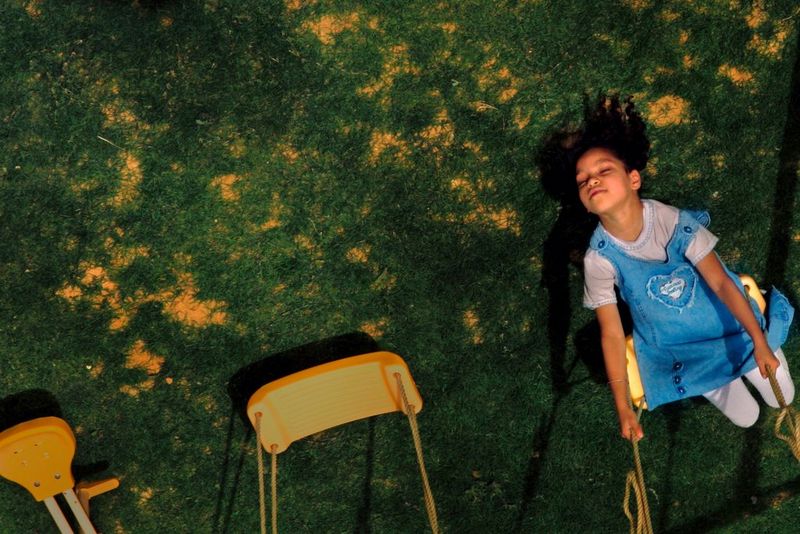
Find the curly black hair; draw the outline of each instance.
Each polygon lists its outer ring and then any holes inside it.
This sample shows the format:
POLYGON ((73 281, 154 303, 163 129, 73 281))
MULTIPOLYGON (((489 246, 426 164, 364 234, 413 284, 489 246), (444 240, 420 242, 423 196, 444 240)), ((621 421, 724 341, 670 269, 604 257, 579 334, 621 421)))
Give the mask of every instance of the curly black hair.
POLYGON ((584 102, 584 116, 582 125, 576 130, 561 130, 553 134, 545 141, 537 159, 545 189, 554 197, 564 202, 577 201, 577 192, 575 180, 575 166, 578 160, 584 153, 593 148, 604 148, 610 151, 624 163, 627 170, 644 170, 649 157, 650 142, 646 134, 646 124, 635 109, 632 97, 621 100, 619 95, 601 95, 593 102, 587 97, 584 102))
POLYGON ((571 150, 572 161, 577 162, 581 155, 592 148, 604 148, 611 151, 624 162, 628 170, 643 170, 647 163, 649 155, 650 142, 646 134, 646 126, 639 113, 635 111, 633 100, 630 96, 621 102, 619 95, 600 96, 594 106, 584 106, 584 125, 576 134, 575 144, 571 150))

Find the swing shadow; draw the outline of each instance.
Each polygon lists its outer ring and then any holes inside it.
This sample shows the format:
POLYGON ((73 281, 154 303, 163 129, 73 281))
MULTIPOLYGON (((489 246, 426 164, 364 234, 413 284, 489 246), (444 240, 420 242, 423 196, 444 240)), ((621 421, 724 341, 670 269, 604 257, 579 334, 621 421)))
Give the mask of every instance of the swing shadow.
POLYGON ((60 405, 53 394, 43 389, 31 389, 9 395, 0 400, 0 431, 8 429, 18 424, 38 418, 45 417, 57 417, 63 419, 63 415, 60 405))
MULTIPOLYGON (((362 332, 353 332, 306 344, 264 357, 240 369, 228 381, 227 390, 231 403, 225 446, 219 478, 219 489, 212 521, 212 532, 228 533, 248 446, 255 432, 246 413, 248 400, 263 385, 299 371, 343 358, 378 351, 379 347, 373 338, 362 332), (240 441, 238 454, 232 451, 236 430, 237 414, 246 430, 240 441), (231 455, 239 456, 231 463, 231 455), (235 462, 235 468, 230 467, 235 462)), ((369 418, 366 457, 366 472, 360 505, 356 516, 356 532, 366 534, 371 532, 369 521, 371 513, 371 489, 373 472, 375 429, 374 418, 369 418)))
POLYGON ((568 161, 563 156, 563 149, 569 142, 570 135, 562 130, 547 134, 537 155, 536 162, 540 172, 542 185, 546 193, 559 203, 558 216, 543 245, 542 284, 547 293, 547 334, 549 346, 549 363, 554 396, 549 415, 542 414, 531 443, 531 451, 524 481, 520 509, 515 521, 515 532, 523 532, 525 518, 530 514, 532 505, 536 499, 543 466, 547 456, 554 427, 562 402, 579 382, 570 382, 571 374, 582 360, 590 374, 588 379, 600 383, 604 380, 605 373, 602 367, 602 355, 599 343, 599 332, 596 322, 589 322, 574 335, 575 357, 571 362, 565 362, 564 356, 567 352, 570 327, 573 315, 570 279, 572 270, 582 270, 582 257, 596 222, 576 201, 577 193, 573 195, 569 185, 574 185, 574 173, 570 171, 568 161))

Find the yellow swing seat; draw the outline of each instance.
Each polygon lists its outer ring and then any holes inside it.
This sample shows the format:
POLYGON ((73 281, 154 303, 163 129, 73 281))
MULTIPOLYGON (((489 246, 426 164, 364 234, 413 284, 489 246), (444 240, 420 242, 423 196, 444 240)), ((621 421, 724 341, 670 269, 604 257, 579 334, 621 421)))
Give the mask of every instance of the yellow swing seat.
MULTIPOLYGON (((294 441, 330 428, 361 419, 392 412, 400 411, 408 415, 414 436, 431 527, 438 533, 434 504, 424 467, 415 416, 422 409, 422 400, 406 364, 399 355, 382 351, 345 358, 303 370, 265 384, 251 396, 247 406, 247 415, 256 430, 257 438, 261 446, 272 454, 272 530, 277 533, 276 488, 276 456, 287 449, 294 441)), ((261 512, 262 532, 266 531, 262 486, 261 512)), ((259 480, 263 485, 263 469, 259 450, 259 480)))
POLYGON ((56 417, 40 417, 16 425, 0 433, 0 475, 21 485, 30 492, 37 501, 44 502, 60 531, 65 534, 69 534, 73 532, 54 497, 58 494, 62 494, 84 533, 92 534, 96 532, 90 521, 88 514, 88 502, 91 497, 118 487, 118 479, 113 478, 91 483, 82 483, 78 485, 78 495, 73 488, 75 484, 71 469, 71 464, 75 454, 76 442, 73 432, 65 421, 56 417))
MULTIPOLYGON (((626 341, 626 357, 627 373, 631 398, 634 406, 646 409, 647 406, 640 374, 632 336, 627 336, 626 341)), ((748 275, 739 275, 741 281, 748 296, 756 302, 761 312, 764 313, 766 306, 766 302, 756 283, 753 278, 748 275)))

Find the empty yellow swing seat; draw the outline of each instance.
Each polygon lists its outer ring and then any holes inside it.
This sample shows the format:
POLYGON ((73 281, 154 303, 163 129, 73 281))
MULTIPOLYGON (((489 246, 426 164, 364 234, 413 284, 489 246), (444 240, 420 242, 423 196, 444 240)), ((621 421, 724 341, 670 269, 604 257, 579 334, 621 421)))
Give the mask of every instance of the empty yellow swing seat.
POLYGON ((21 485, 30 492, 37 501, 43 501, 62 534, 72 534, 72 529, 54 497, 62 494, 84 534, 96 534, 88 515, 88 502, 91 497, 118 487, 118 479, 114 478, 96 482, 79 484, 77 496, 74 488, 75 482, 72 474, 71 465, 76 449, 76 441, 72 430, 64 420, 56 417, 40 417, 16 425, 0 433, 0 475, 21 485))
MULTIPOLYGON (((248 418, 255 428, 260 445, 272 454, 272 531, 277 533, 276 455, 284 451, 296 440, 345 423, 386 413, 401 411, 409 418, 423 483, 425 501, 433 533, 439 532, 433 498, 427 480, 415 416, 422 408, 422 400, 406 364, 400 356, 389 352, 375 352, 345 358, 310 368, 270 382, 260 388, 251 396, 247 406, 248 418)), ((261 499, 261 531, 266 532, 265 503, 261 499)), ((263 468, 259 449, 259 481, 263 486, 263 468)))
POLYGON ((271 451, 273 446, 277 446, 277 453, 285 451, 292 442, 323 430, 364 418, 396 411, 405 411, 403 406, 395 374, 399 374, 409 400, 416 414, 422 409, 422 401, 405 362, 397 355, 387 352, 377 352, 343 359, 313 367, 276 380, 263 386, 252 395, 248 404, 247 412, 252 425, 256 426, 256 413, 262 413, 260 432, 262 444, 267 451, 271 451))

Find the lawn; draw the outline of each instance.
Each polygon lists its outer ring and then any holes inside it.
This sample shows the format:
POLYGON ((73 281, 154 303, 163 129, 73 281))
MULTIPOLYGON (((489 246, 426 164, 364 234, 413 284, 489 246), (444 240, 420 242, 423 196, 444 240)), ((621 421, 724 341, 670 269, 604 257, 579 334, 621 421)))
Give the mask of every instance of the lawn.
MULTIPOLYGON (((646 195, 681 207, 709 209, 722 260, 800 303, 800 215, 796 215, 800 125, 799 10, 793 0, 433 1, 215 0, 177 1, 1 0, 0 15, 0 417, 2 428, 38 415, 61 414, 77 437, 76 474, 89 479, 118 475, 121 487, 92 501, 92 519, 102 532, 257 532, 259 522, 255 435, 239 416, 243 368, 251 385, 305 350, 381 348, 404 356, 425 402, 419 421, 428 472, 444 532, 628 532, 622 506, 625 474, 633 465, 630 445, 618 437, 592 312, 582 308, 582 279, 568 217, 543 185, 536 156, 549 132, 580 119, 585 98, 603 91, 631 95, 648 122, 653 155, 644 175, 646 195)), ((777 411, 765 408, 755 428, 737 429, 705 401, 688 401, 643 414, 646 438, 640 445, 653 520, 658 532, 794 532, 800 519, 800 465, 771 433, 777 411)), ((281 532, 425 533, 427 522, 410 431, 402 414, 390 414, 339 427, 297 442, 278 459, 281 532)), ((0 532, 54 532, 55 527, 45 508, 20 487, 0 482, 0 532)), ((800 368, 800 336, 795 325, 784 348, 792 370, 800 368)))

